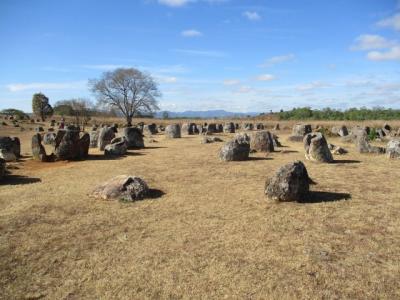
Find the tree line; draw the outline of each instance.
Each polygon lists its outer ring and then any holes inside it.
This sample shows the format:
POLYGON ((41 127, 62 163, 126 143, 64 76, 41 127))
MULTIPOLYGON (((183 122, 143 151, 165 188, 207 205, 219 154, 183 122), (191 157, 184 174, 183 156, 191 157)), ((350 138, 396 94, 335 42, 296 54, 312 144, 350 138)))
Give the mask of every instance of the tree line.
POLYGON ((326 108, 319 110, 308 107, 303 107, 299 108, 293 108, 292 110, 286 111, 281 110, 278 114, 280 120, 352 120, 356 121, 369 120, 400 120, 400 109, 389 109, 378 107, 369 109, 364 107, 360 108, 352 108, 344 110, 333 109, 331 108, 326 108))

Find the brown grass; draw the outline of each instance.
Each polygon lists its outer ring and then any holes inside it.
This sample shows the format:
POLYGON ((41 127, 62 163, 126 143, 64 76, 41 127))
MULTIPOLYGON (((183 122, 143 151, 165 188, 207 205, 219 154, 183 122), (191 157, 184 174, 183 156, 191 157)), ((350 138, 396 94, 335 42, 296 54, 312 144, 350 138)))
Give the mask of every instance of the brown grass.
MULTIPOLYGON (((301 143, 288 143, 284 132, 281 139, 288 153, 253 154, 250 161, 223 163, 216 158, 220 143, 201 145, 199 136, 186 136, 181 139, 168 140, 162 135, 153 136, 159 143, 147 144, 147 149, 134 151, 122 159, 104 160, 97 151, 91 151, 95 158, 86 161, 38 165, 27 157, 13 166, 12 175, 0 188, 0 299, 66 299, 221 298, 320 298, 395 299, 400 297, 400 184, 400 161, 389 161, 385 156, 356 154, 352 145, 342 144, 351 151, 348 155, 337 157, 338 164, 322 165, 305 161, 301 143), (311 177, 318 183, 313 187, 315 203, 274 203, 264 198, 263 189, 265 180, 283 164, 297 159, 304 160, 311 177), (99 183, 119 174, 132 174, 141 176, 153 187, 166 193, 161 198, 130 203, 95 200, 86 195, 99 183)), ((24 153, 29 154, 31 131, 20 132, 12 128, 0 133, 21 136, 24 153)), ((338 139, 329 138, 330 142, 341 145, 338 139)), ((221 135, 226 141, 230 135, 221 135)))

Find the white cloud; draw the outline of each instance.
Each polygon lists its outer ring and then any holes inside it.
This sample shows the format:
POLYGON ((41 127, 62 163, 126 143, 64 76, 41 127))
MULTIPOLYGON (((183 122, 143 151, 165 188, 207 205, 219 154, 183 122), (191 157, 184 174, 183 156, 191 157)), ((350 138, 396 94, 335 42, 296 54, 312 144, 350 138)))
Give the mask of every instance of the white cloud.
POLYGON ((185 5, 190 2, 192 2, 189 0, 158 0, 159 3, 167 6, 174 7, 180 7, 185 5))
POLYGON ((237 89, 236 93, 249 93, 253 91, 253 89, 251 87, 247 86, 240 86, 238 90, 237 89))
POLYGON ((156 78, 159 82, 163 83, 172 84, 170 83, 175 83, 179 80, 176 77, 172 76, 157 76, 156 78))
POLYGON ((386 51, 374 51, 368 52, 367 57, 369 60, 376 61, 381 61, 396 60, 400 60, 400 46, 395 46, 386 51))
POLYGON ((186 5, 187 4, 197 2, 206 2, 210 4, 222 3, 230 0, 158 0, 158 3, 164 5, 171 7, 182 7, 186 5))
POLYGON ((172 49, 173 52, 175 52, 188 55, 199 56, 210 57, 219 58, 226 57, 226 53, 220 51, 206 50, 202 50, 184 49, 172 49))
POLYGON ((274 76, 270 74, 263 74, 259 75, 256 79, 259 81, 270 81, 275 79, 275 76, 274 76))
POLYGON ((329 87, 330 85, 327 83, 326 83, 319 81, 315 81, 307 84, 298 85, 297 87, 297 90, 302 91, 310 91, 316 89, 329 87))
POLYGON ((391 28, 395 30, 400 31, 400 13, 398 13, 393 16, 380 21, 376 24, 380 27, 386 27, 391 28))
POLYGON ((379 35, 364 34, 357 37, 354 44, 349 48, 352 50, 366 50, 379 49, 388 48, 393 46, 397 43, 394 41, 390 41, 383 37, 379 35))
POLYGON ((204 35, 199 31, 194 29, 187 29, 189 30, 185 30, 181 32, 181 35, 184 37, 200 37, 204 35))
POLYGON ((223 84, 227 86, 231 86, 240 84, 240 80, 236 79, 227 79, 223 81, 223 84))
POLYGON ((87 83, 87 81, 76 81, 74 82, 50 83, 46 82, 40 83, 41 82, 29 83, 18 83, 8 84, 7 87, 9 91, 14 92, 18 92, 28 90, 44 91, 45 90, 57 90, 76 89, 80 89, 85 87, 87 83))
POLYGON ((257 21, 261 19, 261 17, 257 12, 245 11, 244 13, 243 11, 243 16, 244 16, 248 19, 252 21, 257 21))
POLYGON ((293 60, 295 58, 294 54, 287 54, 285 55, 275 56, 268 59, 262 64, 261 63, 260 67, 268 67, 273 65, 282 63, 293 60))

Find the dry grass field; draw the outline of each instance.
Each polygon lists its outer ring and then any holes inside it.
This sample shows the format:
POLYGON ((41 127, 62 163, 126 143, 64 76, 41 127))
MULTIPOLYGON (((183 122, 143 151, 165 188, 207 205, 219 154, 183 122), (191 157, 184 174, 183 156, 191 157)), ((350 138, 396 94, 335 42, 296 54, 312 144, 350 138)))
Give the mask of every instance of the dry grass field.
MULTIPOLYGON (((85 161, 46 163, 33 162, 30 158, 30 140, 33 132, 1 128, 0 135, 20 136, 24 158, 11 165, 11 174, 0 186, 0 299, 178 299, 220 298, 231 299, 400 299, 400 160, 389 160, 383 155, 357 154, 352 144, 341 144, 338 138, 328 138, 328 142, 344 146, 350 153, 336 157, 335 164, 319 164, 305 161, 302 143, 287 142, 289 131, 278 132, 283 148, 267 156, 261 153, 251 154, 251 160, 240 162, 220 162, 216 155, 222 143, 200 144, 201 136, 184 136, 180 139, 166 140, 162 134, 153 136, 157 143, 146 143, 147 149, 130 151, 128 156, 117 159, 105 159, 99 151, 90 149, 91 158, 85 161), (314 182, 312 197, 308 203, 277 203, 269 201, 264 194, 264 183, 280 166, 295 160, 303 160, 314 182), (121 173, 142 176, 151 187, 164 193, 162 197, 129 203, 93 199, 87 195, 98 184, 121 173)), ((291 128, 292 122, 281 122, 281 126, 291 128)), ((230 134, 218 134, 227 142, 230 134)))

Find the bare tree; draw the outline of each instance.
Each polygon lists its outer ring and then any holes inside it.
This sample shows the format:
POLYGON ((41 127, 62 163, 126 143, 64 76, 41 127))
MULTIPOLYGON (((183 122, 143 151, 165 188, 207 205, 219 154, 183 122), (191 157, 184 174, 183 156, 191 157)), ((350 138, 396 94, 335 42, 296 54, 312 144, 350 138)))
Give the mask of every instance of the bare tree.
POLYGON ((64 114, 75 118, 75 124, 85 126, 90 119, 91 115, 93 112, 93 104, 89 100, 81 98, 76 99, 64 100, 56 102, 54 109, 56 113, 64 114))
POLYGON ((128 127, 132 124, 133 117, 139 114, 152 113, 159 109, 157 102, 157 98, 161 96, 157 84, 150 75, 133 68, 119 68, 113 71, 103 73, 100 79, 95 79, 89 80, 89 85, 91 90, 95 95, 99 104, 120 110, 125 117, 128 127))

